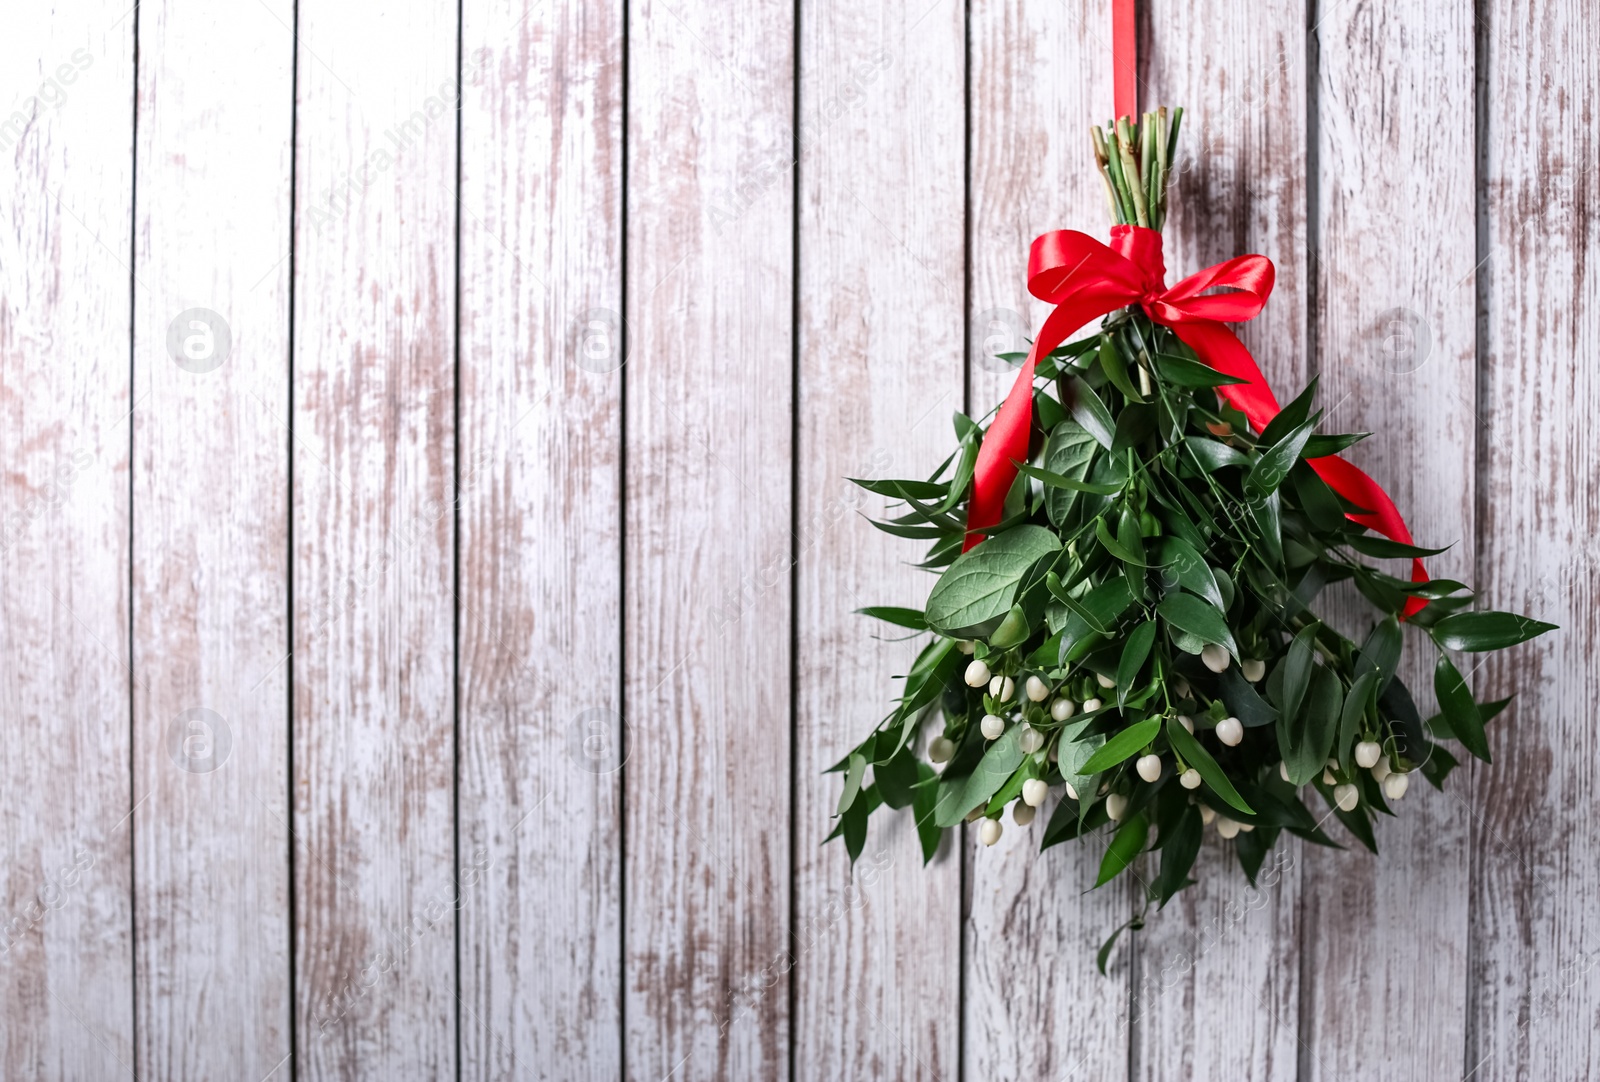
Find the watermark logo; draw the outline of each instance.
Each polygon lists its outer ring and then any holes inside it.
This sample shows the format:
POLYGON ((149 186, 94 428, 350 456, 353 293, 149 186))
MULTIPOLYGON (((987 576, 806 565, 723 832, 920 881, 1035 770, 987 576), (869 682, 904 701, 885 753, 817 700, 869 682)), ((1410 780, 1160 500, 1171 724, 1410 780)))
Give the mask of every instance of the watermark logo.
POLYGON ((226 361, 231 352, 231 330, 226 320, 218 312, 203 308, 192 308, 181 313, 170 322, 167 332, 167 346, 169 354, 181 368, 196 375, 214 371, 226 361))
POLYGON ((202 774, 212 772, 220 768, 228 759, 232 744, 231 729, 221 715, 207 708, 195 707, 183 711, 172 720, 167 731, 167 751, 174 765, 184 772, 202 774))

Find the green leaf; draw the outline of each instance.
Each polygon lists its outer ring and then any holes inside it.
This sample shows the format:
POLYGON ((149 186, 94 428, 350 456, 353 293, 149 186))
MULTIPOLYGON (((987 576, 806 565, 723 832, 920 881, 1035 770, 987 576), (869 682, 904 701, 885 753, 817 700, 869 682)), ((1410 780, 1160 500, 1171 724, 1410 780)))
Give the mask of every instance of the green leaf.
POLYGON ((1102 976, 1106 976, 1106 965, 1110 954, 1117 940, 1124 930, 1136 930, 1142 928, 1142 918, 1136 916, 1118 928, 1106 939, 1097 952, 1096 957, 1097 970, 1102 976))
POLYGON ((1378 674, 1376 688, 1379 695, 1387 688, 1397 669, 1403 645, 1402 633, 1396 618, 1391 615, 1375 625, 1360 648, 1356 668, 1357 672, 1373 671, 1378 674))
MULTIPOLYGON (((1084 482, 1099 448, 1094 436, 1076 421, 1069 419, 1056 425, 1046 442, 1042 459, 1047 471, 1062 479, 1084 482)), ((1046 492, 1045 505, 1048 519, 1058 527, 1066 523, 1078 498, 1078 491, 1066 486, 1053 486, 1046 492)))
POLYGON ((850 482, 870 492, 896 499, 944 499, 949 491, 947 484, 940 482, 909 480, 848 478, 850 482))
POLYGON ((1432 630, 1433 639, 1440 648, 1471 652, 1481 652, 1501 649, 1522 643, 1552 630, 1556 630, 1558 626, 1508 612, 1490 611, 1458 613, 1441 619, 1432 630))
POLYGON ((1434 675, 1434 687, 1441 710, 1456 738, 1468 752, 1485 762, 1492 761, 1479 708, 1459 671, 1447 655, 1441 650, 1437 660, 1434 675))
POLYGON ((1097 887, 1105 884, 1129 867, 1143 850, 1148 837, 1148 821, 1142 812, 1126 819, 1118 829, 1102 860, 1095 885, 1097 887))
POLYGON ((1210 473, 1222 468, 1248 465, 1250 460, 1245 454, 1219 440, 1207 437, 1191 436, 1185 438, 1184 444, 1204 472, 1210 473))
POLYGON ((1161 722, 1160 717, 1151 717, 1128 726, 1107 739, 1106 743, 1093 753, 1080 769, 1082 774, 1093 774, 1100 773, 1122 762, 1145 748, 1160 732, 1161 722))
POLYGON ((1148 404, 1132 403, 1125 407, 1117 419, 1113 437, 1112 451, 1122 451, 1139 446, 1156 430, 1157 418, 1155 409, 1148 404))
POLYGON ((1163 582, 1182 587, 1204 598, 1221 611, 1225 607, 1221 591, 1211 569, 1193 546, 1182 538, 1169 535, 1161 539, 1158 556, 1162 566, 1161 577, 1163 582))
POLYGON ((1283 562, 1280 493, 1274 491, 1263 499, 1250 501, 1246 505, 1252 521, 1257 527, 1262 545, 1274 566, 1281 566, 1283 562))
MULTIPOLYGON (((1314 645, 1319 624, 1311 624, 1298 633, 1290 646, 1283 664, 1283 681, 1280 701, 1279 736, 1282 741, 1287 726, 1293 723, 1298 713, 1304 695, 1309 686, 1315 657, 1314 645)), ((1304 779, 1294 784, 1305 784, 1304 779)))
POLYGON ((1191 882, 1187 877, 1198 854, 1202 838, 1203 826, 1199 811, 1192 807, 1185 810, 1172 830, 1164 835, 1161 841, 1161 854, 1160 869, 1156 885, 1157 897, 1162 907, 1179 891, 1191 882))
POLYGON ((1115 424, 1109 411, 1093 389, 1081 379, 1074 377, 1069 381, 1072 397, 1071 414, 1081 427, 1106 449, 1110 449, 1113 444, 1115 424))
POLYGON ((1248 815, 1254 815, 1255 811, 1244 799, 1215 760, 1194 735, 1190 733, 1174 715, 1167 720, 1166 731, 1171 746, 1185 762, 1199 772, 1204 781, 1216 795, 1231 806, 1248 815))
POLYGON ((1346 521, 1344 511, 1332 489, 1308 466, 1301 462, 1292 469, 1290 476, 1297 503, 1315 528, 1323 531, 1334 532, 1340 530, 1346 521))
POLYGON ((1265 699, 1256 690, 1238 671, 1238 666, 1231 666, 1218 677, 1219 693, 1228 713, 1238 718, 1247 729, 1272 724, 1278 716, 1278 711, 1265 699))
POLYGON ((1299 395, 1280 410, 1261 431, 1258 442, 1260 446, 1267 447, 1277 444, 1292 431, 1306 423, 1318 384, 1318 377, 1313 377, 1299 395))
POLYGON ((1047 488, 1060 488, 1076 493, 1086 493, 1098 495, 1114 495, 1120 492, 1125 485, 1114 483, 1097 483, 1077 480, 1051 471, 1022 462, 1015 462, 1019 472, 1031 478, 1037 479, 1047 488))
POLYGON ((919 760, 907 749, 874 766, 874 783, 887 807, 898 810, 911 805, 914 799, 914 787, 920 779, 917 767, 919 760))
POLYGON ((870 814, 881 802, 875 786, 871 786, 862 791, 860 799, 856 800, 848 811, 841 816, 840 828, 851 862, 854 863, 859 857, 864 847, 870 814))
POLYGON ((1138 567, 1144 567, 1143 553, 1127 546, 1121 529, 1116 537, 1112 536, 1106 524, 1104 517, 1096 518, 1094 527, 1097 539, 1111 555, 1125 563, 1138 567))
POLYGON ((1022 577, 1038 558, 1060 549, 1060 540, 1052 531, 1042 526, 1022 525, 993 536, 957 558, 938 580, 929 597, 925 618, 930 627, 950 635, 967 633, 1003 616, 1010 610, 1015 590, 1022 577))
POLYGON ((889 606, 868 606, 854 611, 891 624, 916 630, 927 630, 927 624, 922 611, 917 609, 889 606))
POLYGON ((1144 400, 1130 378, 1126 362, 1111 336, 1104 336, 1098 352, 1099 362, 1109 381, 1131 401, 1139 402, 1144 400))
POLYGON ((843 790, 841 794, 836 814, 844 815, 858 796, 867 764, 865 756, 859 753, 855 753, 850 756, 843 790))
POLYGON ((937 774, 928 763, 917 760, 919 781, 913 792, 913 813, 925 864, 932 860, 938 849, 943 833, 935 821, 935 805, 938 797, 937 774))
POLYGON ((1379 675, 1374 671, 1368 671, 1357 676, 1353 681, 1342 708, 1338 734, 1332 754, 1342 763, 1348 766, 1351 761, 1352 749, 1360 729, 1360 723, 1374 696, 1374 687, 1379 675))
POLYGON ((988 643, 991 648, 998 650, 1006 650, 1025 642, 1031 633, 1030 621, 1026 612, 1022 605, 1014 604, 1001 623, 988 638, 988 643))
POLYGON ((1286 727, 1281 717, 1278 726, 1280 749, 1291 783, 1298 786, 1308 783, 1323 770, 1336 737, 1343 703, 1341 682, 1332 671, 1322 666, 1313 666, 1309 692, 1303 713, 1286 727))
POLYGON ((1299 459, 1304 446, 1314 428, 1314 423, 1308 422, 1289 432, 1256 460, 1245 477, 1244 486, 1246 494, 1254 500, 1261 501, 1276 491, 1299 459))
POLYGON ((1314 459, 1334 455, 1367 438, 1372 433, 1351 433, 1349 434, 1316 434, 1309 439, 1302 453, 1305 459, 1314 459))
POLYGON ((1203 363, 1183 357, 1158 352, 1154 357, 1156 372, 1162 381, 1175 386, 1190 388, 1215 387, 1249 382, 1243 379, 1227 375, 1203 363))
POLYGON ((1365 534, 1353 534, 1344 538, 1344 543, 1356 551, 1375 558, 1421 558, 1436 555, 1447 551, 1450 546, 1438 548, 1425 548, 1365 534))
POLYGON ((1191 634, 1206 642, 1223 645, 1237 661, 1238 653, 1234 640, 1222 616, 1216 608, 1199 598, 1189 594, 1178 593, 1166 596, 1157 606, 1157 613, 1173 627, 1191 634))
POLYGON ((940 801, 935 818, 936 825, 942 827, 955 826, 974 808, 987 802, 1000 787, 1006 782, 1025 758, 1019 741, 1025 729, 1022 725, 1013 725, 987 748, 974 771, 965 778, 951 780, 951 785, 958 788, 958 795, 947 801, 940 801))
POLYGON ((1119 707, 1125 706, 1128 693, 1133 686, 1151 650, 1157 629, 1155 621, 1146 621, 1134 630, 1126 640, 1117 671, 1116 680, 1119 707))
POLYGON ((1072 612, 1061 631, 1061 658, 1064 664, 1071 659, 1074 651, 1092 635, 1108 635, 1114 630, 1119 619, 1134 602, 1126 579, 1120 576, 1106 580, 1077 599, 1071 598, 1053 572, 1046 580, 1053 595, 1072 612))

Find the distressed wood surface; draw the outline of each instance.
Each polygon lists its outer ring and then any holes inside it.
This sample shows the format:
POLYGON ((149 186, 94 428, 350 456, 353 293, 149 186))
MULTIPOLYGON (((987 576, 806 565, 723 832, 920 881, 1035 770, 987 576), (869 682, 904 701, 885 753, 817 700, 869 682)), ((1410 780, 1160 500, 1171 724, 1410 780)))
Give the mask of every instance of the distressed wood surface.
MULTIPOLYGON (((1109 69, 1109 17, 1078 5, 1039 5, 1020 0, 982 0, 971 13, 968 402, 970 415, 980 419, 1004 397, 1016 373, 993 353, 1026 349, 1047 311, 1026 292, 1027 253, 1032 239, 1045 230, 1069 227, 1093 231, 1107 221, 1103 192, 1094 173, 1088 129, 1092 118, 1112 112, 1110 80, 1066 74, 1109 69)), ((963 1063, 966 1078, 1125 1078, 1128 1071, 1130 950, 1120 949, 1106 978, 1095 972, 1093 957, 1101 942, 1138 908, 1128 883, 1087 895, 1106 844, 1097 838, 1036 851, 1059 790, 1026 829, 1004 816, 1002 839, 991 849, 978 844, 975 831, 964 831, 967 862, 963 1063)))
POLYGON ((293 43, 289 4, 235 11, 164 1, 141 6, 136 234, 133 599, 135 790, 142 802, 136 823, 138 1074, 166 1078, 266 1077, 290 1057, 290 975, 287 674, 288 608, 283 603, 288 564, 290 127, 293 111, 293 43))
MULTIPOLYGON (((1274 294, 1261 315, 1238 329, 1282 401, 1290 400, 1307 380, 1306 171, 1306 28, 1304 4, 1283 1, 1247 6, 1209 0, 1203 3, 1148 2, 1142 6, 1140 108, 1181 104, 1185 110, 1172 193, 1172 215, 1164 231, 1168 282, 1241 253, 1264 253, 1277 268, 1274 294), (1194 48, 1196 27, 1205 27, 1206 48, 1194 48)), ((1192 878, 1199 882, 1176 897, 1140 934, 1138 980, 1133 999, 1134 1075, 1144 1079, 1248 1077, 1254 1079, 1296 1079, 1298 1062, 1300 869, 1303 855, 1299 840, 1284 833, 1253 889, 1239 867, 1234 847, 1209 830, 1192 878)))
POLYGON ((310 0, 299 5, 293 484, 293 685, 298 1078, 437 1078, 456 1071, 456 914, 454 812, 454 644, 455 362, 457 10, 453 3, 419 4, 378 17, 363 4, 310 0))
POLYGON ((135 1063, 130 746, 128 619, 130 322, 134 23, 120 3, 80 0, 14 20, 0 39, 6 94, 0 118, 0 296, 0 676, 0 713, 6 737, 0 744, 0 830, 0 1074, 7 1078, 118 1078, 135 1063))
POLYGON ((641 0, 630 5, 627 289, 625 715, 638 719, 625 775, 625 1075, 650 1082, 668 1076, 727 1079, 774 1077, 786 1070, 790 1041, 791 706, 790 589, 784 570, 792 556, 793 186, 790 179, 795 71, 793 6, 770 0, 721 9, 641 0))
MULTIPOLYGON (((1467 4, 1432 0, 1414 5, 1329 4, 1315 29, 1318 60, 1316 163, 1316 353, 1330 430, 1374 432, 1346 456, 1381 479, 1423 544, 1456 546, 1428 563, 1435 577, 1473 579, 1476 417, 1474 163, 1472 10, 1467 4)), ((1441 794, 1418 778, 1395 816, 1376 823, 1378 858, 1351 841, 1345 851, 1305 847, 1303 973, 1316 975, 1302 991, 1302 1079, 1442 1077, 1457 1072, 1465 1038, 1468 900, 1468 817, 1462 814, 1463 776, 1441 794)), ((1411 635, 1401 672, 1425 717, 1432 713, 1433 652, 1411 635)), ((1370 607, 1359 601, 1330 614, 1358 639, 1368 631, 1370 607)))
POLYGON ((1600 696, 1600 671, 1595 662, 1600 506, 1595 489, 1595 413, 1600 397, 1592 360, 1600 343, 1600 319, 1589 261, 1600 256, 1600 199, 1592 90, 1600 74, 1600 18, 1591 6, 1489 3, 1480 29, 1486 134, 1482 197, 1486 230, 1479 451, 1479 566, 1486 603, 1558 624, 1562 629, 1495 659, 1468 677, 1479 700, 1518 692, 1512 707, 1489 727, 1493 766, 1476 766, 1467 806, 1456 810, 1472 825, 1473 880, 1466 1054, 1461 1073, 1481 1082, 1593 1077, 1600 1072, 1600 918, 1594 900, 1600 873, 1594 704, 1600 696))
MULTIPOLYGON (((1277 264, 1275 297, 1243 334, 1284 396, 1319 372, 1331 429, 1376 432, 1350 455, 1389 488, 1424 544, 1458 543, 1429 566, 1564 629, 1468 673, 1480 700, 1522 692, 1489 732, 1496 762, 1458 770, 1442 795, 1421 782, 1377 832, 1384 856, 1289 846, 1253 892, 1213 841, 1190 889, 1094 973, 1093 951, 1138 906, 1139 882, 1086 895, 1102 847, 1070 844, 1037 856, 1038 824, 985 849, 966 831, 925 869, 908 818, 876 823, 853 877, 838 845, 819 849, 838 796, 830 766, 879 715, 911 651, 849 610, 917 599, 909 550, 860 522, 875 506, 845 476, 916 474, 944 457, 952 408, 984 416, 1013 380, 993 353, 1023 348, 1045 311, 1025 294, 1028 242, 1047 228, 1105 229, 1085 128, 1110 112, 1109 18, 1101 5, 662 4, 266 2, 218 14, 175 0, 130 7, 79 0, 17 16, 0 37, 0 152, 0 515, 0 836, 0 1075, 6 1078, 980 1078, 1565 1079, 1594 1075, 1600 974, 1592 714, 1597 573, 1591 256, 1600 240, 1593 105, 1600 18, 1574 5, 1326 0, 1311 4, 1141 3, 1141 100, 1188 109, 1166 260, 1172 277, 1246 250, 1277 264), (227 357, 175 359, 168 329, 195 307, 227 321, 227 357)), ((1419 651, 1403 671, 1428 712, 1432 658, 1419 651)))
POLYGON ((622 12, 619 5, 481 2, 465 8, 461 211, 460 736, 461 1053, 463 1078, 506 1079, 537 1073, 565 1079, 617 1079, 621 1070, 621 773, 625 750, 621 711, 622 217, 622 12))
POLYGON ((886 507, 844 478, 926 476, 949 452, 952 413, 961 407, 963 386, 965 145, 963 126, 949 121, 964 112, 965 32, 961 5, 899 7, 858 2, 804 5, 801 16, 798 488, 794 528, 797 636, 794 978, 795 1078, 951 1078, 958 1072, 961 846, 948 843, 926 869, 912 819, 874 824, 855 872, 841 844, 816 845, 832 829, 840 775, 823 773, 883 715, 891 676, 906 673, 922 643, 850 611, 867 604, 918 604, 933 580, 908 566, 902 543, 873 528, 864 517, 886 507))

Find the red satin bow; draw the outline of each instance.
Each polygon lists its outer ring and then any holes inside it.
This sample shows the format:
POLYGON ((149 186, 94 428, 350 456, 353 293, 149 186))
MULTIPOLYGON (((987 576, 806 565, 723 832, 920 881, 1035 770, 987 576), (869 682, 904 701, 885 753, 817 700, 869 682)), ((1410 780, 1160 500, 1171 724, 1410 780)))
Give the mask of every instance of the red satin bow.
MULTIPOLYGON (((1038 236, 1031 246, 1028 289, 1033 295, 1056 306, 1045 321, 1006 400, 985 435, 976 462, 964 550, 980 543, 984 531, 1001 520, 1005 498, 1018 472, 1016 463, 1028 459, 1035 363, 1089 321, 1136 303, 1156 322, 1169 327, 1207 366, 1246 382, 1221 386, 1217 391, 1246 417, 1259 433, 1281 408, 1251 354, 1223 323, 1254 319, 1271 293, 1275 275, 1271 261, 1260 255, 1239 256, 1198 272, 1167 289, 1161 233, 1135 225, 1112 226, 1110 247, 1076 230, 1055 231, 1038 236), (1203 294, 1213 287, 1228 287, 1232 293, 1203 294)), ((1365 511, 1347 515, 1351 520, 1401 543, 1412 544, 1412 537, 1389 495, 1364 472, 1336 455, 1307 461, 1331 489, 1365 511)), ((1421 559, 1413 559, 1412 582, 1429 581, 1421 559)), ((1422 598, 1409 598, 1402 615, 1409 617, 1426 605, 1422 598)))

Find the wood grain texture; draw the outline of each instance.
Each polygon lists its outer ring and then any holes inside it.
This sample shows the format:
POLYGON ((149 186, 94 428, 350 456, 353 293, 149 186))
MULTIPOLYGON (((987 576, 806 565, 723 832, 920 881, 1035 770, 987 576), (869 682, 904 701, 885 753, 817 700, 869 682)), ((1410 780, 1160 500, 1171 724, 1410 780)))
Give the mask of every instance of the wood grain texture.
MULTIPOLYGON (((1088 125, 1110 113, 1109 15, 1074 4, 1042 5, 1015 0, 982 0, 970 10, 970 209, 969 413, 978 419, 998 404, 1014 380, 1014 370, 991 354, 1026 348, 1047 310, 1026 294, 1027 252, 1034 237, 1048 229, 1077 228, 1094 233, 1108 228, 1104 198, 1093 168, 1088 125)), ((1007 815, 999 844, 984 850, 969 830, 963 1064, 966 1078, 1125 1078, 1128 1070, 1128 983, 1130 951, 1119 947, 1108 979, 1094 971, 1094 951, 1135 908, 1132 881, 1087 894, 1105 846, 1099 838, 1036 852, 1054 802, 1050 800, 1029 828, 1016 828, 1007 815)))
POLYGON ((129 346, 133 137, 134 24, 120 3, 80 0, 11 20, 0 38, 0 65, 7 87, 0 123, 0 208, 0 500, 0 714, 7 736, 0 744, 0 838, 0 1076, 35 1079, 116 1078, 131 1070, 134 1058, 129 680, 128 629, 129 346))
MULTIPOLYGON (((1169 282, 1238 254, 1261 253, 1272 260, 1277 272, 1275 291, 1263 313, 1238 331, 1284 402, 1297 393, 1306 380, 1306 63, 1304 3, 1281 2, 1244 6, 1212 0, 1190 4, 1149 1, 1143 4, 1141 108, 1184 106, 1172 198, 1172 214, 1164 230, 1169 282), (1205 48, 1196 48, 1196 27, 1204 27, 1205 48)), ((1138 981, 1133 998, 1135 1075, 1145 1079, 1242 1077, 1293 1080, 1297 1071, 1301 843, 1285 834, 1255 890, 1243 876, 1232 845, 1209 833, 1190 888, 1150 921, 1140 936, 1138 981)))
POLYGON ((480 2, 465 7, 461 233, 461 728, 460 772, 462 1077, 616 1080, 621 1071, 621 642, 622 7, 573 1, 527 9, 519 2, 480 2))
MULTIPOLYGON (((1428 563, 1434 576, 1472 579, 1474 543, 1475 345, 1472 10, 1466 3, 1432 2, 1401 6, 1366 3, 1327 4, 1319 13, 1316 162, 1317 342, 1322 399, 1331 430, 1375 432, 1347 456, 1386 486, 1422 544, 1459 544, 1428 563)), ((1302 991, 1302 1079, 1406 1079, 1453 1075, 1463 1050, 1467 968, 1468 823, 1459 803, 1464 784, 1439 795, 1419 779, 1393 819, 1382 817, 1376 831, 1381 858, 1356 848, 1341 852, 1307 846, 1304 876, 1305 972, 1316 976, 1302 991)), ((1401 672, 1426 716, 1432 712, 1432 652, 1412 636, 1401 672)), ((1362 637, 1371 623, 1371 607, 1359 601, 1346 609, 1345 631, 1362 637)))
POLYGON ((1592 1077, 1599 1073, 1600 919, 1594 901, 1600 873, 1594 704, 1600 696, 1600 671, 1594 662, 1600 523, 1594 418, 1600 391, 1593 367, 1600 329, 1590 262, 1600 256, 1600 185, 1592 89, 1600 72, 1600 18, 1591 6, 1488 4, 1482 35, 1486 113, 1484 297, 1479 559, 1486 607, 1516 610, 1559 625, 1562 629, 1496 658, 1469 677, 1479 700, 1518 692, 1513 705, 1488 728, 1494 765, 1474 767, 1474 786, 1457 812, 1472 825, 1473 867, 1469 1039, 1463 1072, 1476 1082, 1592 1077))
POLYGON ((832 829, 841 775, 822 775, 885 714, 893 693, 892 675, 905 673, 923 643, 850 612, 864 604, 920 604, 933 580, 909 567, 904 544, 874 529, 862 515, 881 513, 886 503, 850 485, 846 477, 925 477, 950 451, 950 415, 962 405, 965 145, 959 118, 964 113, 965 27, 961 4, 902 7, 856 2, 805 5, 801 11, 799 427, 796 550, 797 697, 794 969, 796 1078, 954 1078, 958 1063, 960 958, 961 846, 947 843, 933 866, 925 868, 911 813, 880 811, 854 875, 842 844, 817 845, 832 829))
POLYGON ((794 5, 765 0, 728 9, 640 0, 630 5, 627 285, 631 354, 627 367, 626 594, 626 714, 635 719, 633 749, 626 770, 626 1076, 652 1082, 663 1077, 741 1079, 775 1077, 786 1069, 789 1045, 791 768, 790 593, 786 578, 771 573, 791 558, 793 190, 788 170, 794 102, 794 5))
POLYGON ((293 87, 292 6, 229 11, 181 2, 161 2, 141 7, 136 237, 135 432, 133 581, 135 706, 134 788, 144 802, 135 821, 139 1075, 167 1078, 265 1077, 290 1057, 290 969, 287 686, 289 437, 289 263, 293 87))
POLYGON ((297 951, 297 1064, 300 1078, 446 1078, 456 1070, 456 900, 453 817, 455 372, 457 6, 439 1, 381 13, 363 4, 310 0, 299 5, 294 424, 293 700, 297 951))

